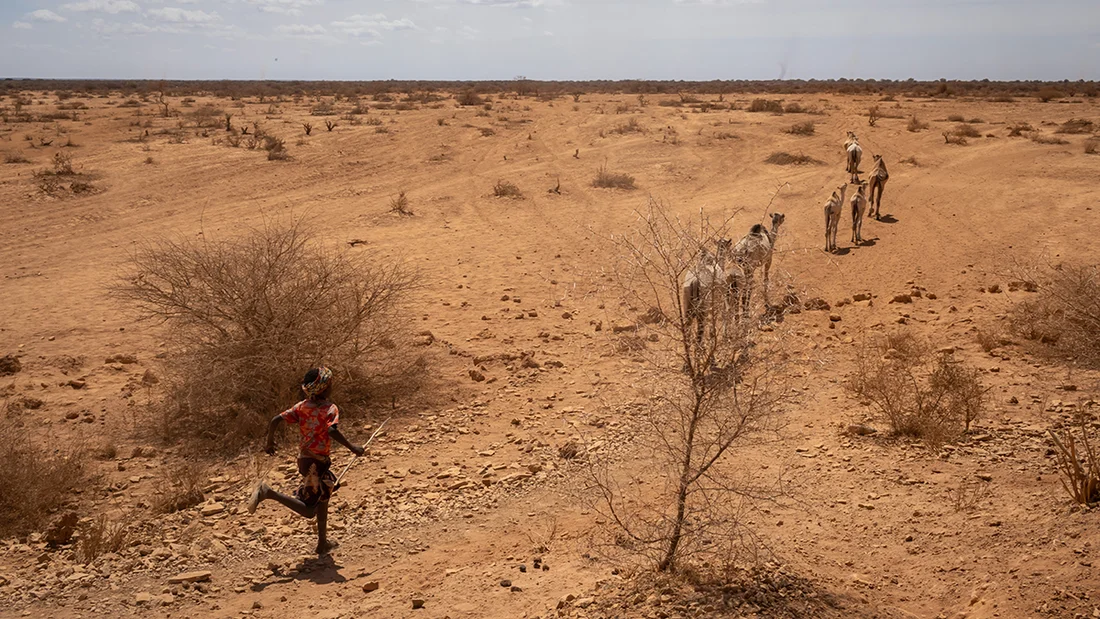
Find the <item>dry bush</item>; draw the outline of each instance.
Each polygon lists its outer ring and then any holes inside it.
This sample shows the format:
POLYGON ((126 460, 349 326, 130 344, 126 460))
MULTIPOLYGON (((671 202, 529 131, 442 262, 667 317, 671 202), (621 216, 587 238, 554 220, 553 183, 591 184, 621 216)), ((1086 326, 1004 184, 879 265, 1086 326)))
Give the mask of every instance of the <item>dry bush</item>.
POLYGON ((870 107, 868 111, 868 122, 869 126, 874 127, 876 126, 878 120, 881 118, 879 106, 875 105, 870 107))
POLYGON ((196 463, 184 462, 173 466, 167 469, 157 485, 157 493, 153 496, 151 508, 157 513, 166 514, 187 509, 200 504, 205 500, 202 485, 205 478, 203 468, 196 463))
POLYGON ((774 152, 764 162, 775 165, 804 165, 809 164, 818 165, 822 163, 810 156, 802 154, 795 155, 785 152, 774 152))
POLYGON ((918 132, 929 128, 928 123, 922 122, 916 115, 912 115, 907 125, 907 130, 910 132, 918 132))
POLYGON ((944 131, 942 135, 943 135, 946 144, 965 146, 968 142, 966 136, 956 134, 956 133, 944 131))
POLYGON ((949 122, 954 122, 961 123, 965 122, 965 117, 958 114, 950 115, 945 119, 949 122))
POLYGON ((7 164, 20 164, 31 163, 29 159, 28 159, 20 153, 16 152, 6 152, 4 156, 4 162, 7 164))
POLYGON ((325 123, 326 130, 331 133, 338 125, 336 121, 330 120, 326 120, 325 123))
POLYGON ((997 348, 1011 344, 1011 340, 1007 338, 1001 333, 983 329, 979 329, 975 335, 975 340, 979 345, 983 351, 988 353, 997 348))
POLYGON ((105 515, 101 515, 95 519, 79 527, 75 553, 78 560, 85 565, 91 563, 98 557, 107 553, 117 553, 127 546, 130 539, 130 530, 123 522, 111 522, 105 515))
POLYGON ((1084 154, 1097 154, 1100 149, 1100 140, 1094 139, 1090 139, 1085 141, 1084 146, 1084 154))
POLYGON ((86 462, 87 456, 81 449, 71 446, 67 449, 49 449, 39 446, 36 442, 27 440, 29 429, 16 422, 5 420, 0 422, 0 465, 4 471, 0 481, 0 536, 20 535, 42 526, 50 515, 71 501, 75 492, 85 488, 88 477, 86 462))
POLYGON ((1034 129, 1029 123, 1017 123, 1010 126, 1008 136, 1011 137, 1022 137, 1026 133, 1034 131, 1034 129))
POLYGON ((1076 356, 1077 361, 1092 365, 1100 365, 1100 265, 1083 265, 1063 264, 1019 267, 1013 277, 1019 282, 1018 287, 1036 293, 1034 297, 1024 299, 1011 310, 1009 323, 1011 331, 1020 337, 1052 346, 1064 353, 1076 356))
POLYGON ((629 174, 612 172, 608 170, 606 165, 601 165, 597 170, 596 176, 592 182, 592 187, 603 188, 614 188, 628 190, 632 190, 636 188, 635 183, 635 178, 629 174))
POLYGON ((957 125, 952 129, 952 133, 957 136, 968 138, 977 138, 982 136, 981 132, 969 124, 961 123, 957 125))
POLYGON ((482 137, 490 137, 496 134, 495 130, 489 127, 478 128, 482 137))
POLYGON ((894 434, 919 438, 933 448, 956 439, 969 430, 970 424, 980 416, 984 407, 987 390, 981 383, 980 372, 953 358, 952 354, 932 352, 928 345, 908 332, 898 332, 864 345, 856 357, 856 369, 847 386, 853 394, 871 403, 894 434))
POLYGON ((1029 139, 1033 142, 1045 145, 1066 145, 1070 143, 1067 140, 1054 136, 1047 135, 1036 131, 1029 134, 1029 139))
POLYGON ((650 199, 648 210, 639 213, 634 230, 613 239, 621 255, 616 272, 622 307, 652 307, 647 313, 664 319, 638 321, 637 334, 649 343, 635 352, 642 362, 639 394, 631 406, 646 429, 639 434, 648 463, 615 466, 587 449, 583 452, 589 466, 593 506, 606 521, 615 549, 639 558, 661 572, 685 572, 704 562, 732 563, 752 533, 746 518, 754 502, 776 498, 779 487, 738 469, 738 453, 755 439, 775 433, 781 424, 778 409, 786 393, 780 350, 782 332, 762 332, 758 316, 740 315, 739 308, 724 302, 728 291, 722 286, 704 288, 699 302, 709 309, 703 319, 704 333, 697 335, 697 325, 681 296, 683 275, 698 263, 704 251, 711 252, 732 235, 728 220, 716 228, 703 218, 684 222, 665 205, 650 199))
POLYGON ((493 188, 493 195, 496 197, 503 197, 515 199, 523 199, 524 196, 518 186, 509 181, 502 180, 498 180, 493 188))
POLYGON ((792 114, 805 113, 809 114, 815 112, 815 108, 804 108, 800 103, 796 102, 791 103, 786 105, 783 109, 784 113, 792 114))
POLYGON ((1092 121, 1085 119, 1071 119, 1062 124, 1055 132, 1061 134, 1090 134, 1094 132, 1096 128, 1092 121))
POLYGON ((795 135, 810 136, 815 133, 815 123, 811 121, 806 121, 808 122, 798 123, 793 125, 789 128, 785 130, 786 133, 795 135))
POLYGON ((952 504, 954 511, 966 513, 972 512, 977 509, 980 505, 989 495, 989 483, 981 480, 969 480, 961 483, 950 493, 952 504))
POLYGON ((458 104, 462 106, 478 106, 483 104, 484 100, 479 96, 475 90, 470 89, 463 92, 457 99, 458 104))
POLYGON ((390 204, 390 212, 403 216, 413 216, 414 214, 409 207, 409 200, 404 190, 401 190, 397 196, 391 199, 390 204))
POLYGON ((783 107, 780 101, 761 99, 754 99, 751 103, 747 111, 757 113, 764 112, 768 112, 776 114, 781 114, 784 112, 783 107))
POLYGON ((307 136, 311 135, 311 133, 313 126, 311 123, 304 123, 302 124, 305 135, 307 136))
POLYGON ((263 138, 262 147, 268 154, 267 156, 268 160, 285 160, 289 159, 289 154, 286 149, 284 140, 275 136, 265 135, 263 138))
POLYGON ((736 139, 740 139, 740 137, 734 133, 721 131, 715 133, 713 137, 719 140, 736 139))
POLYGON ((186 440, 201 450, 230 452, 262 434, 270 417, 300 400, 299 379, 309 367, 324 363, 337 375, 335 398, 350 411, 363 409, 375 384, 409 366, 408 355, 401 346, 409 321, 400 306, 416 279, 399 262, 348 250, 329 249, 309 233, 304 221, 287 223, 269 223, 233 239, 165 239, 141 245, 130 257, 126 277, 113 288, 116 298, 134 305, 144 317, 165 322, 170 349, 164 364, 163 397, 157 400, 165 440, 186 440))
POLYGON ((1052 87, 1046 87, 1039 89, 1036 93, 1036 97, 1042 102, 1048 102, 1052 100, 1064 98, 1065 94, 1061 91, 1052 87))
POLYGON ((610 133, 620 134, 635 133, 643 133, 646 131, 634 117, 625 122, 620 124, 610 130, 610 133))
POLYGON ((372 116, 364 121, 366 125, 371 126, 381 126, 383 123, 382 119, 375 116, 372 116))
POLYGON ((1089 425, 1086 420, 1086 414, 1078 412, 1076 416, 1074 428, 1068 428, 1063 431, 1061 438, 1052 430, 1050 435, 1055 445, 1060 477, 1063 486, 1075 502, 1082 505, 1089 505, 1100 501, 1100 449, 1094 446, 1089 434, 1089 425))

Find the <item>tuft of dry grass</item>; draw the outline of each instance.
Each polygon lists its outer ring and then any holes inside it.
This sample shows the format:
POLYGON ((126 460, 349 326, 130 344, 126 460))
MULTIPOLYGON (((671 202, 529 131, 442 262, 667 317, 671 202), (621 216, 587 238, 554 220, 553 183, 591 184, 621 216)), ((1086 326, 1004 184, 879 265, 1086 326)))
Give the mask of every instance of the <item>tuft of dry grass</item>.
POLYGON ((1011 137, 1022 137, 1026 133, 1034 131, 1034 129, 1029 123, 1017 123, 1010 126, 1008 136, 1011 137))
POLYGON ((912 115, 907 125, 907 130, 910 132, 918 132, 929 128, 929 124, 925 122, 920 121, 916 115, 912 115))
POLYGON ((754 99, 747 110, 748 112, 759 113, 765 112, 777 114, 782 114, 784 111, 783 107, 780 101, 763 99, 754 99))
POLYGON ((795 135, 810 136, 815 133, 815 123, 811 121, 801 123, 797 123, 785 130, 786 133, 795 135))
POLYGON ((397 196, 391 199, 390 206, 390 212, 403 216, 413 216, 414 214, 409 207, 409 200, 404 190, 401 190, 397 196))
POLYGON ((501 197, 515 199, 523 199, 523 194, 519 187, 510 181, 498 180, 493 188, 493 195, 496 197, 501 197))
POLYGON ((64 450, 46 449, 27 439, 28 429, 17 421, 0 420, 0 465, 5 472, 0 479, 0 536, 21 535, 42 526, 47 515, 55 512, 73 499, 74 494, 85 487, 88 476, 86 453, 77 447, 64 450))
POLYGON ((949 122, 954 122, 961 123, 965 122, 965 117, 961 115, 957 114, 953 114, 948 116, 946 120, 949 122))
POLYGON ((597 170, 596 176, 592 182, 592 187, 603 188, 614 188, 628 190, 632 190, 636 188, 635 183, 635 178, 629 174, 612 172, 607 169, 606 165, 602 165, 597 170))
POLYGON ((1044 134, 1037 131, 1031 133, 1028 138, 1035 143, 1046 145, 1066 145, 1070 143, 1067 140, 1054 136, 1044 134))
POLYGON ((785 152, 775 152, 765 159, 765 163, 776 165, 805 165, 810 164, 819 166, 822 162, 810 156, 802 154, 795 155, 785 152))
POLYGON ((1010 283, 1010 287, 1035 292, 1035 296, 1027 298, 1016 305, 1009 314, 1009 327, 1011 332, 1025 339, 1048 345, 1054 349, 1074 357, 1078 363, 1100 366, 1100 264, 1061 264, 1029 267, 1016 274, 1017 283, 1010 283))
POLYGON ((634 117, 625 122, 620 124, 610 130, 610 133, 620 134, 635 133, 644 133, 645 129, 634 117))
POLYGON ((965 146, 969 143, 966 136, 946 131, 942 133, 946 144, 965 146))
POLYGON ((982 136, 981 132, 969 124, 959 123, 951 130, 954 135, 966 138, 977 138, 982 136))
POLYGON ((1084 154, 1097 154, 1100 149, 1100 140, 1094 139, 1090 139, 1085 141, 1084 146, 1084 154))
POLYGON ((1058 99, 1064 98, 1065 94, 1061 91, 1052 87, 1042 87, 1036 93, 1036 97, 1042 102, 1047 102, 1058 99))
POLYGON ((1052 429, 1049 433, 1056 448, 1055 454, 1057 458, 1060 480, 1067 492, 1076 503, 1087 506, 1100 501, 1100 449, 1095 447, 1089 435, 1089 426, 1084 413, 1078 413, 1075 417, 1075 427, 1065 429, 1060 437, 1052 429))
POLYGON ((7 164, 23 164, 30 163, 32 162, 20 153, 16 152, 6 152, 4 156, 4 162, 7 164))
POLYGON ((127 546, 130 540, 130 528, 121 522, 111 522, 105 515, 101 515, 95 519, 79 528, 75 554, 78 560, 85 565, 91 563, 98 557, 107 553, 117 553, 127 546))
POLYGON ((1092 121, 1085 119, 1071 119, 1062 124, 1055 132, 1061 134, 1091 134, 1096 130, 1096 126, 1092 121))

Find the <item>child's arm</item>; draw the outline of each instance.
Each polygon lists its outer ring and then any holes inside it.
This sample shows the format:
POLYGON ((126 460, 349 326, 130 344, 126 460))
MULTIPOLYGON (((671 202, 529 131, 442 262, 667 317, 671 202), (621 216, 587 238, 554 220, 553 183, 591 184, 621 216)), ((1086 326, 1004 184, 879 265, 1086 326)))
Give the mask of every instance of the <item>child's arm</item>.
POLYGON ((264 450, 267 454, 271 455, 275 453, 275 446, 274 437, 276 429, 283 420, 282 414, 275 416, 269 423, 265 448, 264 450))
POLYGON ((354 445, 342 434, 336 425, 331 425, 328 430, 328 433, 330 437, 351 451, 357 456, 361 456, 365 453, 365 449, 363 447, 354 445))

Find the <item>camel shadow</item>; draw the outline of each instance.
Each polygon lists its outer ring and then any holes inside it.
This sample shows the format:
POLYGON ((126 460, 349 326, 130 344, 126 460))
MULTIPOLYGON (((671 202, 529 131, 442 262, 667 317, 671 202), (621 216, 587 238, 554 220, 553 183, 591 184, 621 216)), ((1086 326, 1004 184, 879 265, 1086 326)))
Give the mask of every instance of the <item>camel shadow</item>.
POLYGON ((882 216, 878 219, 875 220, 880 223, 891 224, 898 223, 898 220, 892 215, 888 214, 882 216))
POLYGON ((264 591, 267 587, 278 584, 285 584, 297 581, 307 581, 320 585, 347 582, 347 578, 338 572, 344 567, 336 563, 332 555, 328 554, 315 558, 310 558, 300 561, 296 567, 297 573, 293 575, 284 575, 276 574, 269 580, 261 582, 254 582, 251 587, 252 591, 257 592, 264 591))
POLYGON ((834 255, 848 255, 851 251, 851 247, 839 247, 831 252, 826 252, 834 255))
POLYGON ((877 237, 875 238, 867 239, 863 239, 860 243, 854 246, 854 248, 867 247, 874 247, 877 243, 877 237))

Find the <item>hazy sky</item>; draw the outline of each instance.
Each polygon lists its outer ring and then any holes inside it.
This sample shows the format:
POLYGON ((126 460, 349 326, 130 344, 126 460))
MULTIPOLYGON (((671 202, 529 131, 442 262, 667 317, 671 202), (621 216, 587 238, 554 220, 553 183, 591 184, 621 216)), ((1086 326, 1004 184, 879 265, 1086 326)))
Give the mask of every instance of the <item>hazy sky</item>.
POLYGON ((750 79, 799 78, 1100 79, 1100 0, 583 0, 0 0, 0 76, 73 78, 266 79, 509 79, 520 74, 535 79, 750 79))

